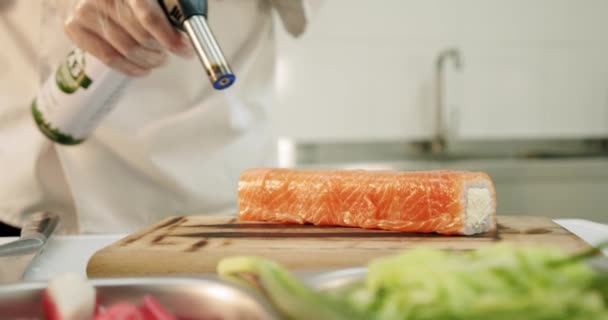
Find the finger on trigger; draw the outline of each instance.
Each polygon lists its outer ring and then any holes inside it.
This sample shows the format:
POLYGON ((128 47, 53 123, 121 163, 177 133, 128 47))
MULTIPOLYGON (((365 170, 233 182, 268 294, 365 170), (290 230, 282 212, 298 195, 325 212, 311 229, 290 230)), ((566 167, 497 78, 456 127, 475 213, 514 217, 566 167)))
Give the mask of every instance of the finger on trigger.
POLYGON ((96 17, 102 17, 106 13, 97 12, 90 10, 82 10, 76 19, 80 25, 104 39, 126 58, 135 64, 145 69, 152 68, 160 65, 164 61, 164 56, 161 51, 155 51, 143 48, 123 27, 115 23, 114 20, 102 18, 103 23, 90 23, 96 17))
POLYGON ((156 51, 147 49, 141 46, 127 52, 125 56, 128 60, 145 68, 151 68, 158 67, 164 64, 167 60, 167 56, 164 51, 156 51))
POLYGON ((148 75, 150 73, 149 69, 143 69, 130 61, 123 57, 119 57, 121 58, 115 60, 111 66, 111 67, 115 68, 119 70, 124 70, 123 73, 135 77, 140 77, 148 75))
POLYGON ((164 55, 162 51, 156 51, 145 48, 138 43, 120 26, 111 21, 106 24, 104 32, 99 34, 99 30, 90 30, 103 37, 119 52, 130 61, 139 66, 145 69, 159 66, 164 61, 164 55))
POLYGON ((151 0, 131 0, 132 9, 140 24, 162 45, 169 50, 181 56, 188 56, 188 43, 184 41, 179 31, 169 22, 157 1, 151 0))
POLYGON ((105 40, 96 34, 84 28, 74 21, 68 21, 65 27, 65 31, 68 36, 78 47, 94 56, 107 66, 129 76, 137 77, 146 75, 148 71, 128 61, 115 49, 105 40))
POLYGON ((127 5, 125 1, 119 1, 123 5, 104 6, 100 6, 99 9, 104 11, 103 13, 107 15, 113 22, 119 25, 128 32, 130 36, 138 42, 142 46, 154 51, 162 51, 163 47, 154 38, 139 22, 132 10, 131 6, 127 5))

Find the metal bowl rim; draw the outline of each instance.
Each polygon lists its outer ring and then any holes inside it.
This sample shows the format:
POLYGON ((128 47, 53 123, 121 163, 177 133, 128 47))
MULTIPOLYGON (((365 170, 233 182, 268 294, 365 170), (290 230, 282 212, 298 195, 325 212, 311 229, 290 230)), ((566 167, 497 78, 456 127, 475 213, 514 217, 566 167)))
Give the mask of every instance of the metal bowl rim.
MULTIPOLYGON (((190 277, 119 277, 117 278, 101 278, 89 279, 85 278, 85 280, 93 285, 96 289, 107 288, 111 288, 147 286, 156 286, 162 291, 163 287, 168 287, 176 285, 192 288, 202 287, 211 288, 220 288, 229 290, 243 299, 246 299, 258 306, 267 315, 275 318, 280 319, 278 311, 263 297, 258 293, 248 288, 218 279, 213 279, 190 277)), ((0 295, 4 295, 24 291, 41 291, 48 287, 48 281, 32 281, 28 282, 0 285, 0 295)))
MULTIPOLYGON (((190 277, 119 277, 115 278, 98 278, 90 279, 84 278, 84 280, 90 283, 95 287, 112 287, 125 286, 148 285, 158 285, 162 286, 177 285, 186 285, 190 286, 205 285, 225 286, 238 291, 244 291, 242 287, 233 284, 225 281, 208 278, 190 277)), ((17 283, 0 285, 0 291, 31 289, 42 289, 47 287, 49 282, 47 281, 28 281, 17 283)))

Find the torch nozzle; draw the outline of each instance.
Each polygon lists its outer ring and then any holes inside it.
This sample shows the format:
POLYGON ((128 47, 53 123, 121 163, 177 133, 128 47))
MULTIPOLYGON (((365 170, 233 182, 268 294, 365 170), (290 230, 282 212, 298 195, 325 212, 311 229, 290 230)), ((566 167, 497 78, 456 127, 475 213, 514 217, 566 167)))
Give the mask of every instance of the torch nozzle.
POLYGON ((235 76, 227 62, 213 34, 210 29, 204 16, 200 15, 194 15, 184 21, 183 26, 192 42, 194 48, 207 72, 208 77, 212 83, 214 88, 219 90, 227 88, 233 84, 235 80, 235 76))

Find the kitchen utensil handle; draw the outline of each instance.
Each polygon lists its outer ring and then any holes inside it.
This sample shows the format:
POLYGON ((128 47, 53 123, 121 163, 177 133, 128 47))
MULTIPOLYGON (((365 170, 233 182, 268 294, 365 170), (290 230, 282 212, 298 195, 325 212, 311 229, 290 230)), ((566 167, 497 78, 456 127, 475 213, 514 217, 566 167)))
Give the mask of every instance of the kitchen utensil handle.
POLYGON ((38 222, 36 225, 35 230, 40 234, 44 236, 45 240, 49 238, 55 229, 57 225, 59 220, 57 215, 49 212, 44 212, 40 217, 38 222))
POLYGON ((17 255, 39 250, 47 241, 55 229, 59 221, 58 215, 48 212, 42 212, 33 215, 24 225, 21 232, 21 238, 12 242, 0 246, 0 256, 17 255))

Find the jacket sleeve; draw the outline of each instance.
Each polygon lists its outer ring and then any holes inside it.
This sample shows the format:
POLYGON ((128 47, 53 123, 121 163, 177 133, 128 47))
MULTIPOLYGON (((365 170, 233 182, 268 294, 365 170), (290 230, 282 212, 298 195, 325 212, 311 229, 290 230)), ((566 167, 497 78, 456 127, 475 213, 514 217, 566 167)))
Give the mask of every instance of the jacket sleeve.
POLYGON ((270 1, 277 12, 286 31, 291 35, 295 37, 301 36, 305 31, 308 24, 312 20, 314 16, 320 9, 325 0, 270 0, 270 1))

